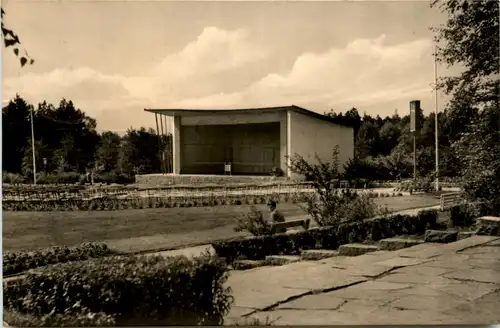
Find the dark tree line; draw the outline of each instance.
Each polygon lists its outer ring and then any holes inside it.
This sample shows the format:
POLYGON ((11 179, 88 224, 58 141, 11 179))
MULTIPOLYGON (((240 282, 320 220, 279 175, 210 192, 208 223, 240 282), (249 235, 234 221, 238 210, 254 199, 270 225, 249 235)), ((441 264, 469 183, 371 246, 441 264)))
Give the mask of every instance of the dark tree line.
MULTIPOLYGON (((352 179, 359 178, 373 180, 390 180, 408 178, 413 176, 413 137, 410 133, 410 115, 401 116, 396 112, 391 116, 383 117, 378 116, 374 117, 365 113, 361 116, 355 107, 343 113, 337 113, 332 110, 327 115, 354 128, 355 140, 355 157, 347 164, 346 171, 347 178, 352 179)), ((459 169, 458 160, 452 150, 451 145, 458 140, 461 131, 456 128, 448 110, 438 113, 438 143, 440 176, 455 177, 459 175, 459 169)), ((431 112, 427 117, 420 113, 419 122, 419 133, 416 138, 417 175, 421 177, 429 176, 435 172, 435 113, 431 112)))
POLYGON ((33 110, 36 168, 42 174, 56 174, 73 173, 77 175, 92 171, 101 174, 108 175, 108 180, 115 181, 121 176, 125 178, 138 174, 162 172, 161 154, 160 150, 166 151, 169 137, 159 137, 154 130, 145 128, 135 129, 129 129, 123 137, 113 132, 109 131, 99 134, 96 130, 97 122, 75 106, 72 101, 62 99, 57 107, 44 101, 35 108, 18 95, 2 108, 2 127, 4 136, 3 149, 3 172, 21 174, 29 180, 33 173, 33 161, 30 114, 33 110))

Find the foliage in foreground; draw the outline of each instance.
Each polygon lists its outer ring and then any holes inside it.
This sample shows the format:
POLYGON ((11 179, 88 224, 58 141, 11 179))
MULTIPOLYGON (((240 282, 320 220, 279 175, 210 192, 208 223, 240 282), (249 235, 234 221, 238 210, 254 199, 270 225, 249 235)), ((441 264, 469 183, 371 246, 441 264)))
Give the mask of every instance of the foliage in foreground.
POLYGON ((342 174, 339 171, 339 148, 337 145, 333 151, 331 162, 323 162, 318 155, 315 156, 316 163, 310 163, 298 154, 292 155, 290 169, 295 173, 304 176, 312 183, 316 192, 313 196, 307 197, 305 209, 320 226, 334 226, 351 221, 358 221, 374 217, 380 215, 387 214, 387 211, 376 205, 372 198, 368 195, 361 195, 349 189, 339 189, 336 182, 341 179, 342 174))
POLYGON ((204 256, 190 260, 185 257, 166 258, 159 256, 142 256, 140 257, 118 257, 97 259, 53 265, 41 272, 31 273, 22 279, 4 282, 4 307, 7 311, 37 318, 49 325, 58 325, 60 321, 81 324, 79 317, 85 316, 92 319, 87 324, 95 326, 110 324, 122 325, 126 324, 181 325, 220 325, 232 302, 229 288, 224 286, 227 279, 228 269, 226 263, 216 257, 204 256))
POLYGON ((115 254, 115 251, 111 250, 105 243, 84 243, 79 246, 70 248, 66 247, 58 247, 58 246, 36 251, 28 252, 23 251, 15 252, 9 252, 7 251, 3 253, 3 275, 9 275, 14 274, 39 267, 59 263, 74 261, 79 261, 86 260, 90 258, 97 258, 115 254))

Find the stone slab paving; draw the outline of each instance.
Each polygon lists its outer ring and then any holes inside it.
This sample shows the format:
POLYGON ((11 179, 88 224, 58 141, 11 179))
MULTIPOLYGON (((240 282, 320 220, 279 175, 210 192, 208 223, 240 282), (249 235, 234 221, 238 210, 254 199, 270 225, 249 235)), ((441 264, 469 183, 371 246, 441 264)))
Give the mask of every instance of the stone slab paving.
POLYGON ((241 321, 242 316, 262 322, 270 321, 274 325, 395 324, 489 324, 500 323, 500 237, 473 236, 450 244, 424 244, 392 252, 379 251, 355 257, 338 256, 314 262, 309 261, 293 263, 280 267, 263 267, 244 272, 232 272, 228 282, 232 289, 235 300, 234 306, 227 318, 227 324, 241 321))

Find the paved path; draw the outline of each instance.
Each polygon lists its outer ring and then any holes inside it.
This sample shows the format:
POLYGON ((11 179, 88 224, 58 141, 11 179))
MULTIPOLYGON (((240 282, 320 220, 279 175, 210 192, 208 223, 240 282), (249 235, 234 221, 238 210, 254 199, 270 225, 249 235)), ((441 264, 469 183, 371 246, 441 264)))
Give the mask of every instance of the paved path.
POLYGON ((279 267, 264 267, 243 271, 232 271, 228 284, 232 289, 235 302, 226 320, 226 324, 250 322, 245 320, 256 319, 263 323, 267 321, 276 325, 395 324, 487 324, 500 323, 500 237, 475 236, 450 244, 424 244, 393 252, 380 251, 356 257, 336 257, 320 261, 307 261, 294 263, 279 267))

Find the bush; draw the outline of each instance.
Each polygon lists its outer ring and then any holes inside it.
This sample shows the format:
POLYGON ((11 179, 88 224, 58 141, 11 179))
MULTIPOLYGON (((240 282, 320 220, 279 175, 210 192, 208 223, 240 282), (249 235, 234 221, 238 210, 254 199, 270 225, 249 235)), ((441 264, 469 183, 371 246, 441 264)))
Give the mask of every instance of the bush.
POLYGON ((41 172, 37 174, 37 184, 70 184, 81 183, 83 175, 77 172, 59 172, 49 173, 41 172))
POLYGON ((250 207, 250 212, 237 219, 236 227, 234 229, 235 232, 247 231, 255 236, 263 235, 267 235, 272 234, 271 225, 268 221, 264 219, 262 212, 254 206, 250 207))
POLYGON ((415 180, 409 180, 401 182, 398 187, 395 188, 396 191, 411 192, 424 192, 426 193, 434 191, 433 179, 432 175, 431 177, 419 178, 415 180))
POLYGON ((476 219, 483 216, 493 215, 494 216, 500 214, 493 202, 484 202, 478 203, 465 203, 454 206, 450 208, 450 220, 454 227, 468 227, 474 224, 476 219))
POLYGON ((120 173, 114 172, 103 172, 95 175, 94 178, 94 183, 116 184, 123 184, 134 183, 135 181, 135 177, 120 173))
POLYGON ((166 258, 159 256, 133 256, 97 259, 79 262, 70 262, 49 267, 42 272, 29 274, 24 278, 11 281, 4 285, 4 309, 41 318, 58 316, 73 317, 81 313, 82 309, 88 313, 99 314, 115 321, 116 325, 135 325, 139 323, 153 325, 220 325, 228 312, 232 299, 229 288, 225 287, 228 271, 226 263, 215 257, 205 256, 189 260, 185 257, 166 258))
POLYGON ((212 244, 218 255, 231 262, 237 259, 246 259, 257 260, 262 259, 269 255, 299 255, 302 250, 319 248, 324 249, 337 249, 340 245, 369 240, 376 241, 382 239, 404 234, 412 235, 419 234, 424 234, 427 229, 436 227, 438 213, 434 210, 420 211, 417 215, 389 215, 373 219, 355 222, 344 223, 337 226, 326 226, 290 234, 263 235, 250 238, 235 238, 231 240, 212 244))
POLYGON ((386 211, 378 207, 372 199, 371 195, 360 195, 351 189, 339 189, 339 181, 342 176, 339 171, 339 148, 337 145, 333 151, 331 163, 324 163, 316 153, 316 157, 317 164, 308 163, 305 159, 298 155, 294 155, 291 159, 290 169, 294 172, 307 177, 312 184, 316 192, 314 196, 309 196, 306 201, 305 209, 320 226, 336 226, 351 221, 357 221, 371 218, 377 215, 386 214, 386 211))
POLYGON ((86 260, 90 258, 96 258, 115 254, 116 252, 108 248, 106 244, 100 243, 85 243, 79 246, 71 248, 65 247, 54 247, 32 252, 26 252, 22 251, 18 252, 3 252, 3 275, 9 275, 14 274, 46 265, 65 262, 86 260))
POLYGON ((342 223, 351 222, 355 222, 360 221, 382 215, 388 215, 390 211, 386 208, 383 208, 377 205, 369 194, 356 194, 356 196, 351 200, 344 203, 338 209, 336 213, 336 217, 335 221, 339 221, 342 223))

